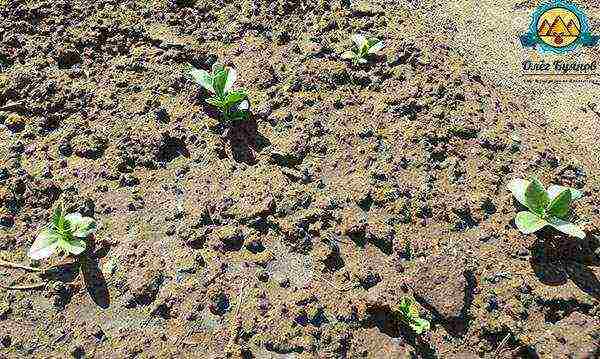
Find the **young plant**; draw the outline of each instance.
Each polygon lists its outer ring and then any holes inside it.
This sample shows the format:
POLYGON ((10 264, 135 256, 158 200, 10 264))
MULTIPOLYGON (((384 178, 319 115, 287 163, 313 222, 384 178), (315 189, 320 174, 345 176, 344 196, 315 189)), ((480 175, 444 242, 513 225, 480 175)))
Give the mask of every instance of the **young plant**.
POLYGON ((430 329, 430 322, 425 319, 420 318, 419 312, 414 299, 411 297, 403 297, 397 307, 397 314, 400 320, 406 324, 418 335, 430 329))
POLYGON ((76 255, 80 254, 86 249, 86 244, 84 240, 96 230, 96 223, 93 218, 85 217, 78 213, 73 213, 65 215, 64 206, 61 205, 55 209, 49 226, 41 231, 28 252, 29 257, 33 259, 44 259, 59 251, 76 255))
POLYGON ((342 58, 346 59, 350 59, 356 65, 360 64, 364 64, 368 62, 368 57, 378 52, 384 47, 384 43, 376 38, 372 38, 368 39, 364 36, 360 34, 355 34, 351 37, 355 45, 351 50, 347 51, 342 54, 342 58))
POLYGON ((578 226, 568 221, 570 210, 570 204, 574 201, 583 197, 583 193, 575 189, 554 185, 547 190, 543 186, 537 178, 530 181, 519 179, 514 179, 508 185, 508 190, 510 190, 519 203, 527 207, 529 211, 522 211, 517 214, 515 221, 518 229, 525 234, 531 234, 549 225, 563 233, 582 239, 584 239, 586 235, 578 226))
POLYGON ((237 72, 232 68, 228 68, 218 64, 214 64, 210 75, 207 71, 191 67, 190 74, 194 80, 214 96, 207 99, 207 103, 218 108, 226 121, 230 121, 247 120, 249 116, 249 103, 247 93, 243 90, 232 90, 233 85, 237 78, 237 72))

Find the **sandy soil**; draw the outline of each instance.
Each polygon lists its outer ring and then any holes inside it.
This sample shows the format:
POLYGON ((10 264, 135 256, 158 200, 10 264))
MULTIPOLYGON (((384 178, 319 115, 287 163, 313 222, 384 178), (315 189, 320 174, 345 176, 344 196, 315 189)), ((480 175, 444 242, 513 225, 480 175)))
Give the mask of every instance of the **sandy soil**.
MULTIPOLYGON (((523 75, 521 63, 526 60, 553 62, 557 60, 583 62, 591 62, 598 59, 599 52, 598 48, 580 48, 566 55, 542 54, 533 49, 524 49, 519 42, 519 36, 527 32, 533 10, 544 1, 497 1, 486 0, 480 1, 422 2, 412 8, 430 29, 436 26, 446 32, 451 47, 477 69, 485 79, 527 101, 528 105, 550 121, 552 132, 562 131, 572 136, 588 151, 591 161, 598 163, 600 150, 596 135, 600 129, 600 117, 596 108, 600 92, 600 83, 597 76, 594 81, 573 83, 540 83, 531 81, 523 75), (548 86, 552 86, 553 96, 547 96, 548 86)), ((597 25, 600 21, 600 7, 592 2, 577 3, 587 16, 593 29, 598 32, 597 25)))

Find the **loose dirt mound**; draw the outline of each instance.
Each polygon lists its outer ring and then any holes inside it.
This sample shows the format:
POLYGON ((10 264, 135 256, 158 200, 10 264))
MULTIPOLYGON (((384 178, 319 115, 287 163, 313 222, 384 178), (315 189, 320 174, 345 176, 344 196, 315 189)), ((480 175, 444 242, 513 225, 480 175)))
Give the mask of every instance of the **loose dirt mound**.
MULTIPOLYGON (((344 0, 305 5, 292 1, 236 3, 142 0, 134 1, 17 1, 1 6, 0 54, 4 62, 0 76, 0 105, 20 101, 0 116, 0 253, 4 259, 25 263, 27 249, 59 199, 65 200, 70 210, 94 217, 102 224, 84 260, 63 267, 43 290, 25 292, 3 291, 0 295, 0 351, 7 357, 91 356, 100 358, 149 357, 223 357, 266 358, 359 357, 396 358, 411 353, 419 357, 474 357, 488 353, 548 356, 595 352, 600 336, 598 302, 600 298, 598 226, 600 215, 598 164, 565 134, 551 132, 542 116, 481 80, 435 33, 420 33, 404 9, 394 4, 351 4, 344 0), (544 181, 581 188, 586 194, 575 209, 589 237, 582 242, 550 231, 525 237, 511 222, 519 208, 504 187, 510 179, 535 175, 544 181), (224 127, 204 101, 206 95, 184 73, 188 63, 207 70, 216 60, 238 68, 239 82, 251 95, 253 117, 248 123, 224 127), (383 54, 362 68, 341 60, 339 54, 350 46, 349 33, 365 31, 387 42, 383 54), (433 328, 417 338, 390 311, 403 295, 414 295, 433 328)), ((4 284, 35 280, 16 272, 5 273, 4 284)))

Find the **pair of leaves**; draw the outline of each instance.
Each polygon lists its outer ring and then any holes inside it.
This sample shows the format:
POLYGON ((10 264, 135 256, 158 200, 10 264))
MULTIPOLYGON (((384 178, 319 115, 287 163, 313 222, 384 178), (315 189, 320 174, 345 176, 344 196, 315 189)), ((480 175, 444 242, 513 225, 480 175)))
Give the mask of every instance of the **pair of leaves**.
POLYGON ((212 97, 206 100, 208 103, 223 110, 229 109, 247 98, 246 92, 240 90, 238 91, 233 91, 226 94, 222 97, 212 97))
POLYGON ((227 68, 219 64, 214 64, 212 67, 212 74, 210 74, 206 71, 201 69, 197 69, 193 67, 190 70, 190 74, 195 81, 208 91, 220 97, 222 97, 229 93, 232 88, 234 83, 237 79, 237 73, 235 69, 231 68, 227 68))
POLYGON ((212 68, 212 75, 204 70, 198 69, 191 67, 190 74, 193 79, 208 91, 216 96, 207 99, 207 103, 220 109, 226 119, 237 120, 242 120, 248 118, 249 105, 248 96, 244 90, 240 90, 232 91, 233 85, 237 79, 237 73, 235 69, 231 68, 227 68, 216 63, 212 68))
POLYGON ((580 228, 566 220, 569 214, 571 202, 581 198, 583 193, 575 189, 554 185, 547 190, 543 186, 536 178, 531 181, 520 179, 515 179, 508 184, 508 188, 513 194, 516 199, 530 210, 517 213, 515 220, 518 229, 525 234, 530 234, 535 232, 548 225, 553 227, 561 232, 581 239, 585 238, 585 234, 580 228))
POLYGON ((380 51, 384 47, 384 43, 376 38, 372 38, 368 39, 364 36, 360 34, 356 34, 351 37, 355 45, 355 46, 352 50, 344 52, 342 55, 343 58, 348 59, 352 59, 356 63, 362 64, 367 63, 367 57, 376 53, 380 51))
POLYGON ((403 297, 400 302, 397 308, 400 319, 410 327, 415 333, 419 335, 426 331, 430 329, 430 322, 420 317, 416 304, 413 298, 407 297, 403 297))
POLYGON ((29 250, 28 255, 33 259, 43 259, 50 256, 59 250, 75 255, 79 255, 85 250, 86 246, 84 239, 96 231, 96 223, 93 218, 85 217, 78 213, 73 213, 65 215, 62 205, 53 212, 52 220, 50 226, 42 230, 37 237, 32 246, 29 250))

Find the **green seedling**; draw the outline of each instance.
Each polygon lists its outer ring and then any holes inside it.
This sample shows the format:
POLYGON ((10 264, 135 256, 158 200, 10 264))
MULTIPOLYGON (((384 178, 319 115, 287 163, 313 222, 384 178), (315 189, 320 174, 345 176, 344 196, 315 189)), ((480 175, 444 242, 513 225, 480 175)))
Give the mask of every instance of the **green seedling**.
POLYGON ((96 231, 96 223, 93 218, 85 217, 78 213, 73 213, 65 215, 64 206, 61 205, 54 210, 51 222, 48 226, 41 231, 28 252, 29 257, 36 260, 48 258, 57 251, 60 251, 74 255, 79 255, 85 250, 86 246, 84 239, 96 231))
POLYGON ((232 68, 228 68, 218 64, 212 66, 212 73, 192 67, 189 73, 194 80, 214 96, 207 99, 207 103, 219 109, 226 121, 232 121, 247 120, 249 116, 249 105, 248 96, 244 90, 233 90, 233 85, 237 78, 237 72, 232 68))
POLYGON ((430 329, 430 323, 428 320, 421 318, 415 301, 412 297, 403 297, 397 307, 397 314, 400 320, 406 324, 418 335, 430 329))
POLYGON ((515 221, 518 229, 525 234, 531 234, 549 225, 563 233, 582 239, 584 239, 586 235, 578 226, 568 221, 570 210, 570 204, 574 201, 579 199, 584 196, 581 191, 571 188, 555 185, 546 190, 537 178, 530 181, 519 179, 514 179, 508 184, 508 188, 519 202, 526 207, 530 211, 522 211, 517 214, 515 221))
POLYGON ((375 54, 385 47, 383 42, 375 38, 371 38, 369 39, 364 36, 360 34, 354 34, 352 37, 352 41, 354 42, 354 46, 351 50, 347 51, 342 54, 342 58, 351 60, 355 65, 362 64, 366 64, 368 61, 368 57, 375 54))

